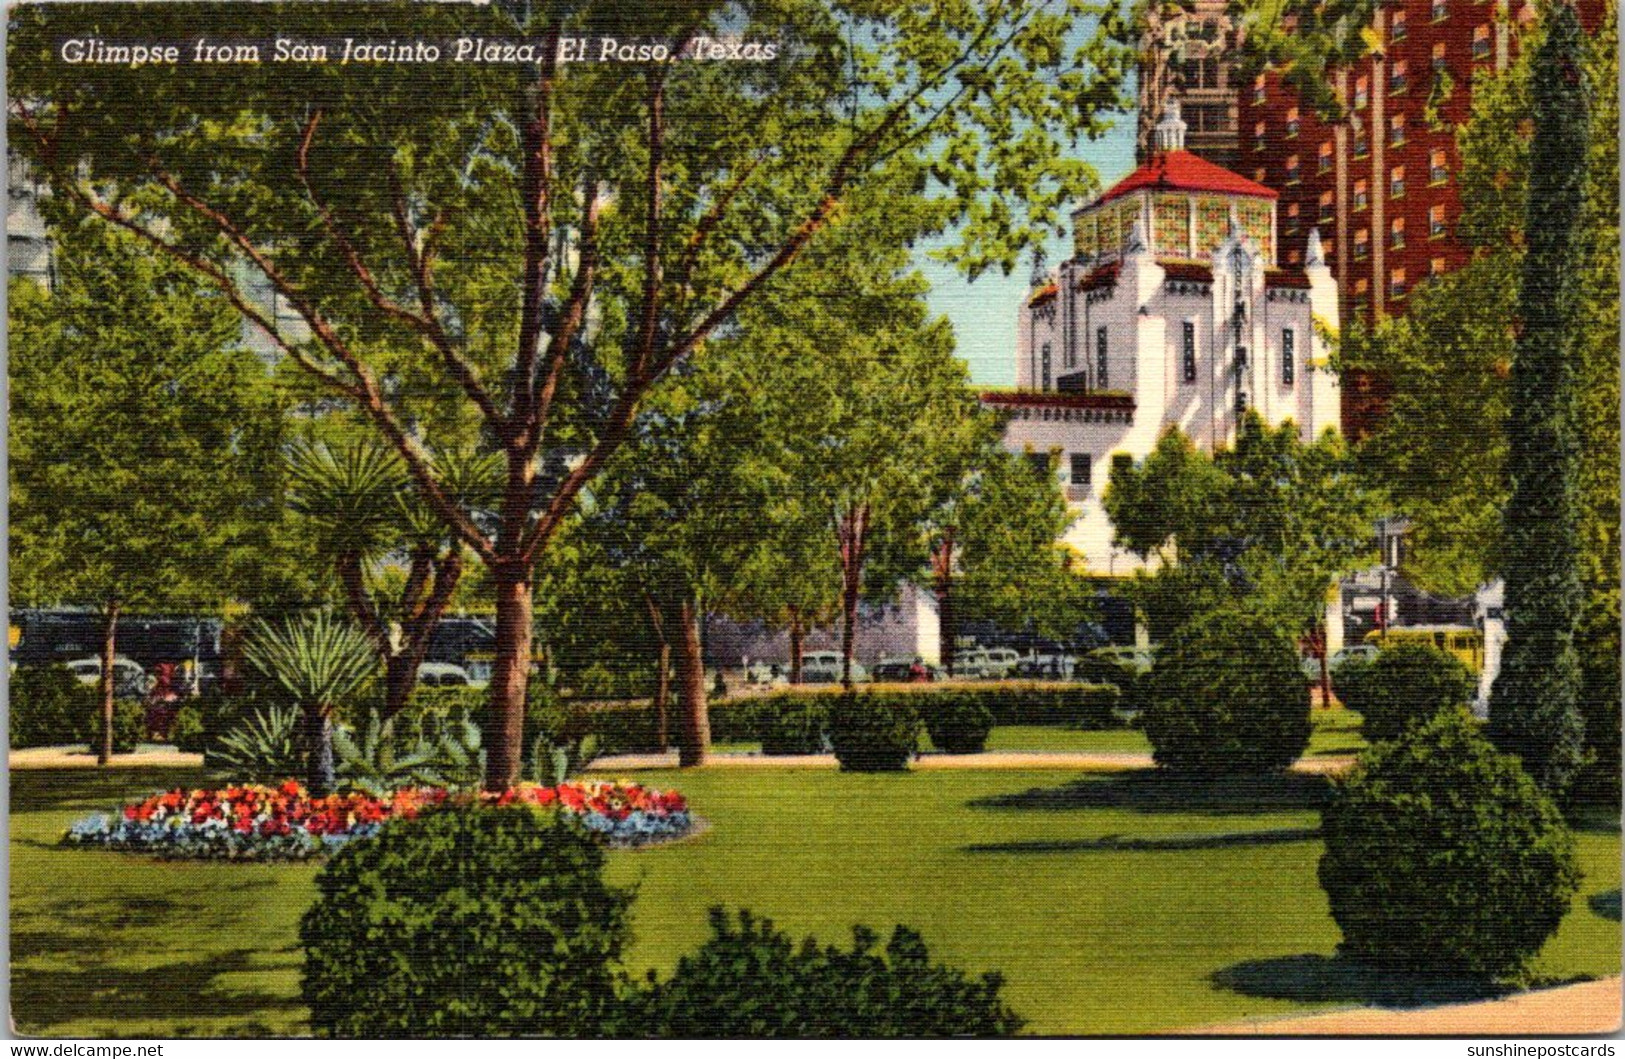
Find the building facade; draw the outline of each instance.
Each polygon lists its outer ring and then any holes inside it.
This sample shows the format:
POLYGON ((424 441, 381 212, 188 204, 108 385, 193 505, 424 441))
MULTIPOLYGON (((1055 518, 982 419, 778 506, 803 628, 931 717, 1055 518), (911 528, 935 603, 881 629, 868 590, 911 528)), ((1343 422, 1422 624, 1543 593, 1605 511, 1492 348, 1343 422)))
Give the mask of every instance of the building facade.
POLYGON ((1138 90, 1139 131, 1136 162, 1143 163, 1153 155, 1153 128, 1164 116, 1167 103, 1177 101, 1186 127, 1186 149, 1222 167, 1236 169, 1240 158, 1238 132, 1240 94, 1234 62, 1242 40, 1239 27, 1228 12, 1227 0, 1195 0, 1188 9, 1165 11, 1154 7, 1146 11, 1139 67, 1138 90))
POLYGON ((1176 99, 1157 128, 1157 151, 1151 160, 1073 215, 1075 254, 1051 275, 1041 278, 1018 314, 1016 390, 982 394, 983 403, 1007 413, 1006 446, 1056 468, 1076 517, 1066 539, 1092 573, 1122 575, 1139 566, 1133 556, 1116 548, 1101 501, 1112 461, 1146 457, 1168 427, 1178 427, 1206 452, 1233 444, 1243 412, 1254 408, 1271 426, 1293 421, 1307 440, 1339 425, 1338 383, 1326 364, 1326 336, 1337 331, 1339 316, 1335 279, 1311 239, 1308 257, 1290 268, 1279 264, 1275 192, 1184 150, 1184 125, 1176 99))

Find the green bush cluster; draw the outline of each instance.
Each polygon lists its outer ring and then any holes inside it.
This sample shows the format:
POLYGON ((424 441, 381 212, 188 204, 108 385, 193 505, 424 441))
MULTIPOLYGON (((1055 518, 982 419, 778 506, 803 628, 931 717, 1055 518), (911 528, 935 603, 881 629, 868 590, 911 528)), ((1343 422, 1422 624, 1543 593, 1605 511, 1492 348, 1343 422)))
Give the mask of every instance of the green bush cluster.
POLYGON ((965 717, 984 709, 991 716, 993 725, 1051 725, 1093 729, 1111 727, 1120 723, 1115 710, 1121 697, 1118 688, 1104 685, 1045 681, 1003 681, 995 682, 886 683, 858 685, 849 693, 837 685, 798 687, 775 691, 750 702, 750 737, 765 740, 764 729, 777 715, 812 716, 828 711, 835 702, 849 695, 872 705, 909 706, 929 725, 934 715, 942 713, 965 717))
POLYGON ((918 715, 906 697, 882 695, 862 696, 839 696, 829 709, 829 738, 834 754, 843 772, 905 771, 917 752, 921 725, 918 715))
POLYGON ((994 714, 990 707, 981 702, 967 698, 956 698, 937 705, 925 715, 925 724, 932 743, 940 751, 951 754, 970 754, 983 752, 994 725, 994 714))
POLYGON ((301 988, 315 1034, 330 1037, 437 1037, 588 1036, 611 1031, 622 993, 621 954, 629 938, 630 891, 611 887, 601 879, 605 850, 587 831, 563 816, 514 807, 448 810, 390 822, 372 840, 348 844, 317 874, 318 899, 301 920, 300 933, 306 956, 301 988))
POLYGON ((1476 694, 1476 680, 1468 667, 1455 656, 1428 644, 1400 644, 1385 649, 1359 673, 1344 697, 1344 704, 1362 715, 1364 735, 1370 743, 1395 739, 1413 722, 1426 721, 1441 711, 1469 705, 1476 694))
POLYGON ((829 706, 826 700, 806 696, 770 695, 753 704, 749 708, 753 732, 762 744, 763 753, 771 756, 820 754, 826 750, 826 736, 829 720, 829 706))
POLYGON ((179 750, 190 753, 203 753, 208 745, 208 732, 206 727, 203 709, 194 702, 189 700, 177 709, 171 722, 169 737, 172 744, 179 750))
POLYGON ((719 908, 711 912, 712 937, 663 980, 631 981, 622 969, 633 892, 604 884, 602 845, 566 818, 524 807, 461 807, 388 822, 372 840, 346 845, 317 875, 318 898, 300 922, 305 961, 300 987, 317 1036, 378 1038, 554 1036, 695 1037, 901 1037, 1004 1036, 1019 1032, 1024 1022, 1002 1001, 1002 979, 995 973, 975 977, 934 962, 920 935, 899 925, 883 951, 874 932, 856 927, 850 949, 794 943, 770 924, 741 910, 737 924, 719 908))
POLYGON ((1322 814, 1325 848, 1318 874, 1343 937, 1342 951, 1352 958, 1394 971, 1451 973, 1491 979, 1517 975, 1557 929, 1579 884, 1574 840, 1559 811, 1512 756, 1497 753, 1465 710, 1447 710, 1364 753, 1322 814))
POLYGON ((99 730, 97 690, 95 686, 82 684, 64 665, 22 665, 9 675, 9 747, 14 748, 73 744, 87 740, 99 730))
POLYGON ((741 911, 737 926, 720 907, 711 910, 712 937, 694 954, 682 957, 670 980, 650 982, 647 991, 632 1003, 625 1028, 632 1035, 679 1038, 856 1038, 1011 1036, 1021 1030, 1024 1021, 1001 1001, 1002 979, 995 973, 973 978, 954 968, 934 964, 920 935, 899 925, 883 951, 875 951, 878 939, 873 932, 857 927, 851 949, 818 946, 810 937, 798 947, 771 923, 741 911))
MULTIPOLYGON (((127 754, 136 750, 139 743, 147 739, 146 709, 143 703, 135 700, 117 699, 114 703, 113 726, 113 753, 118 754, 127 754)), ((101 723, 99 715, 88 741, 89 749, 94 753, 101 746, 101 723)))
POLYGON ((1310 739, 1309 686, 1299 666, 1297 649, 1290 639, 1260 626, 1239 609, 1225 607, 1196 618, 1179 627, 1163 646, 1152 679, 1148 705, 1141 722, 1160 766, 1177 771, 1209 775, 1259 773, 1286 769, 1304 752, 1310 739))

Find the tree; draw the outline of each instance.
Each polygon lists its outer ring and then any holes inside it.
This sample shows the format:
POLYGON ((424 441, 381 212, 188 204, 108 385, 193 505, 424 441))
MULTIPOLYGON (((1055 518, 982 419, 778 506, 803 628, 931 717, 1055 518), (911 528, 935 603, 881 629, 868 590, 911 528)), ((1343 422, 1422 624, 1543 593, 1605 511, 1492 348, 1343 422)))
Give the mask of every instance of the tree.
POLYGON ((1518 302, 1521 327, 1512 364, 1510 394, 1515 412, 1509 419, 1508 464, 1513 489, 1505 514, 1505 575, 1508 640, 1490 702, 1491 736, 1501 749, 1517 754, 1544 790, 1563 795, 1583 762, 1583 721, 1577 705, 1582 676, 1574 638, 1583 607, 1578 505, 1579 439, 1576 423, 1576 323, 1585 250, 1574 237, 1582 215, 1588 147, 1587 86, 1581 70, 1581 29, 1573 7, 1560 4, 1552 14, 1546 37, 1536 58, 1532 85, 1534 129, 1531 153, 1542 162, 1530 171, 1525 253, 1518 302))
POLYGON ((48 605, 97 603, 103 615, 100 764, 112 755, 113 673, 120 616, 134 609, 224 601, 277 577, 278 546, 270 537, 280 511, 275 455, 284 416, 261 363, 238 342, 239 322, 226 300, 134 239, 99 226, 68 224, 53 228, 59 266, 53 290, 16 280, 10 287, 10 587, 13 603, 48 605))
POLYGON ((970 614, 1008 628, 1031 629, 1058 641, 1071 640, 1089 610, 1084 581, 1071 571, 1072 552, 1058 540, 1072 520, 1053 474, 1036 470, 1028 458, 995 446, 975 457, 976 468, 936 518, 937 529, 930 559, 931 585, 937 600, 944 664, 952 676, 959 615, 970 614))
MULTIPOLYGON (((533 573, 576 500, 621 446, 643 401, 675 365, 702 347, 808 246, 878 170, 905 165, 933 188, 960 236, 947 252, 969 271, 1012 267, 1024 248, 1061 228, 1061 207, 1092 185, 1092 171, 1063 153, 1067 141, 1096 130, 1097 111, 1118 104, 1126 56, 1103 38, 1065 43, 1094 9, 1084 1, 1015 0, 990 7, 944 0, 914 7, 808 0, 660 4, 594 1, 399 8, 422 40, 523 38, 535 51, 529 64, 457 63, 349 63, 84 67, 58 61, 58 41, 93 24, 103 37, 187 38, 214 10, 134 11, 75 5, 19 7, 10 16, 11 138, 66 199, 149 242, 211 282, 334 398, 355 409, 401 458, 422 497, 488 569, 496 600, 497 645, 488 736, 488 785, 503 788, 518 778, 530 653, 533 573), (455 395, 504 460, 505 490, 489 519, 458 504, 436 472, 406 376, 455 395), (559 63, 561 40, 641 37, 679 61, 559 63), (280 329, 239 276, 264 284, 304 326, 280 329), (761 62, 709 61, 721 37, 752 47, 761 62)), ((238 32, 328 40, 370 33, 383 8, 223 7, 238 32)))
POLYGON ((1373 549, 1373 497, 1355 477, 1353 463, 1340 438, 1330 430, 1312 443, 1303 443, 1293 422, 1270 428, 1253 411, 1243 420, 1235 447, 1206 458, 1174 427, 1139 467, 1128 461, 1114 462, 1104 503, 1119 543, 1144 559, 1158 557, 1158 572, 1140 577, 1135 588, 1155 634, 1167 636, 1191 617, 1230 601, 1243 601, 1254 620, 1274 632, 1318 641, 1325 689, 1323 621, 1328 590, 1373 549))

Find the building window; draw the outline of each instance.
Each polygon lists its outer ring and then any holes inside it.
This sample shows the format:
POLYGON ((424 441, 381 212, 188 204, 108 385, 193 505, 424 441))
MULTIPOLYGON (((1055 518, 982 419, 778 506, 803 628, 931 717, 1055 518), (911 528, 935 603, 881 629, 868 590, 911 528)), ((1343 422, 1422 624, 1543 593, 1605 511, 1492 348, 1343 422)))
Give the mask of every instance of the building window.
POLYGON ((1475 61, 1489 58, 1491 53, 1491 40, 1489 24, 1484 24, 1474 28, 1471 50, 1472 57, 1475 61))
POLYGON ((1369 104, 1369 77, 1361 76, 1356 79, 1354 93, 1354 109, 1363 109, 1369 104))
POLYGON ((1322 249, 1324 259, 1329 266, 1333 263, 1336 246, 1335 239, 1331 236, 1327 235, 1322 237, 1322 249))
POLYGON ((1285 182, 1288 184, 1295 184, 1300 183, 1300 161, 1298 155, 1294 154, 1288 157, 1285 168, 1285 182))
POLYGON ((1429 238, 1441 238, 1447 235, 1446 209, 1443 203, 1429 207, 1429 238))
POLYGON ((1355 236, 1354 257, 1357 261, 1367 258, 1369 249, 1369 229, 1362 228, 1357 230, 1355 236))
POLYGON ((1320 196, 1319 205, 1319 220, 1323 222, 1333 220, 1335 216, 1335 192, 1327 191, 1320 196))
POLYGON ((1296 236, 1300 230, 1299 220, 1300 210, 1300 205, 1295 202, 1288 205, 1287 212, 1286 229, 1286 234, 1296 236))
POLYGON ((1288 328, 1282 331, 1282 385, 1289 387, 1294 384, 1295 376, 1295 334, 1292 329, 1288 328))
POLYGON ((1368 279, 1362 277, 1356 280, 1354 286, 1354 291, 1357 296, 1362 296, 1367 294, 1369 289, 1368 279))
POLYGON ((1353 197, 1353 209, 1358 210, 1366 209, 1369 205, 1368 183, 1364 180, 1358 180, 1354 182, 1353 197))
POLYGON ((1261 184, 1265 182, 1267 178, 1267 169, 1264 167, 1258 167, 1255 171, 1254 181, 1261 184))
POLYGON ((1256 104, 1264 104, 1266 101, 1266 79, 1264 75, 1260 75, 1255 78, 1253 85, 1253 102, 1256 104))
POLYGON ((1447 54, 1446 43, 1442 41, 1434 44, 1432 48, 1432 67, 1435 73, 1443 73, 1447 68, 1447 54))
POLYGON ((1046 392, 1051 389, 1052 379, 1051 344, 1045 343, 1041 350, 1041 390, 1046 392))
POLYGON ((1035 475, 1043 479, 1048 479, 1051 473, 1051 459, 1047 453, 1027 452, 1025 456, 1030 468, 1035 475))
POLYGON ((1405 270, 1401 268, 1393 269, 1390 276, 1390 293, 1393 298, 1399 299, 1404 297, 1407 291, 1405 270))
POLYGON ((1407 33, 1406 12, 1401 9, 1393 12, 1390 29, 1390 39, 1395 42, 1405 40, 1407 33))
POLYGON ((1266 136, 1266 122, 1260 121, 1255 124, 1253 132, 1254 138, 1253 149, 1256 151, 1261 151, 1265 148, 1266 136))
POLYGON ((1329 172, 1333 166, 1333 145, 1329 140, 1320 144, 1318 150, 1318 172, 1323 173, 1329 172))
POLYGON ((1357 125, 1351 130, 1352 142, 1352 150, 1355 158, 1363 158, 1367 156, 1369 149, 1367 136, 1363 126, 1357 125))
POLYGON ((1070 471, 1069 484, 1076 488, 1087 490, 1092 484, 1092 456, 1087 453, 1071 453, 1070 458, 1070 471))
POLYGON ((1298 136, 1301 128, 1299 107, 1289 107, 1286 113, 1285 126, 1285 136, 1289 138, 1298 136))
POLYGON ((1390 226, 1390 239, 1389 244, 1391 248, 1400 249, 1405 246, 1405 224, 1404 217, 1393 219, 1390 226))
POLYGON ((1449 175, 1448 168, 1448 156, 1445 148, 1437 148, 1430 153, 1430 183, 1434 185, 1445 184, 1448 180, 1449 175))
POLYGON ((1388 87, 1390 94, 1403 93, 1408 87, 1407 64, 1404 60, 1397 60, 1393 64, 1389 74, 1388 87))
POLYGON ((1108 331, 1106 327, 1099 327, 1096 333, 1096 386, 1102 390, 1108 387, 1108 331))
POLYGON ((1394 198, 1402 197, 1405 192, 1405 172, 1403 166, 1395 166, 1390 172, 1390 196, 1394 198))
POLYGON ((1431 277, 1438 277, 1443 275, 1447 270, 1447 262, 1446 258, 1440 257, 1436 257, 1430 260, 1429 272, 1431 277))
POLYGON ((1436 22, 1444 20, 1448 17, 1448 0, 1432 0, 1431 9, 1431 14, 1432 20, 1436 22))
POLYGON ((1398 114, 1389 118, 1389 138, 1390 146, 1397 147, 1403 146, 1406 142, 1406 115, 1398 114))
POLYGON ((1182 324, 1182 371, 1183 381, 1188 384, 1197 382, 1196 335, 1196 326, 1194 322, 1187 321, 1182 324))

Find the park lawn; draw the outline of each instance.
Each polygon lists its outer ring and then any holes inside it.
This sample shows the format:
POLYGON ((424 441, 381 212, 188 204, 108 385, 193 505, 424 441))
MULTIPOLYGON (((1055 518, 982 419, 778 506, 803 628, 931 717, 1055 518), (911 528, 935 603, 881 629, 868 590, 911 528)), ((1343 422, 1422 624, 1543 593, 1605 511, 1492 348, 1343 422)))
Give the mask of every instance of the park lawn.
MULTIPOLYGON (((664 972, 705 937, 707 906, 748 907, 795 934, 842 942, 854 922, 885 929, 900 921, 921 930, 936 957, 972 970, 1004 972, 1007 1000, 1039 1034, 1142 1033, 1364 1002, 1371 986, 1330 959, 1338 937, 1315 879, 1320 778, 1303 776, 1197 785, 1146 772, 1086 775, 1057 771, 943 771, 874 776, 785 769, 639 773, 639 781, 682 789, 711 828, 691 841, 611 856, 611 877, 638 886, 630 966, 664 972)), ((306 1031, 298 995, 298 918, 313 897, 315 866, 161 862, 133 856, 57 848, 60 831, 82 814, 161 787, 205 782, 196 771, 19 771, 12 774, 12 1008, 21 1032, 53 1036, 283 1034, 306 1031)), ((1549 981, 1619 973, 1619 834, 1612 817, 1579 835, 1585 882, 1573 910, 1535 970, 1549 981)))

